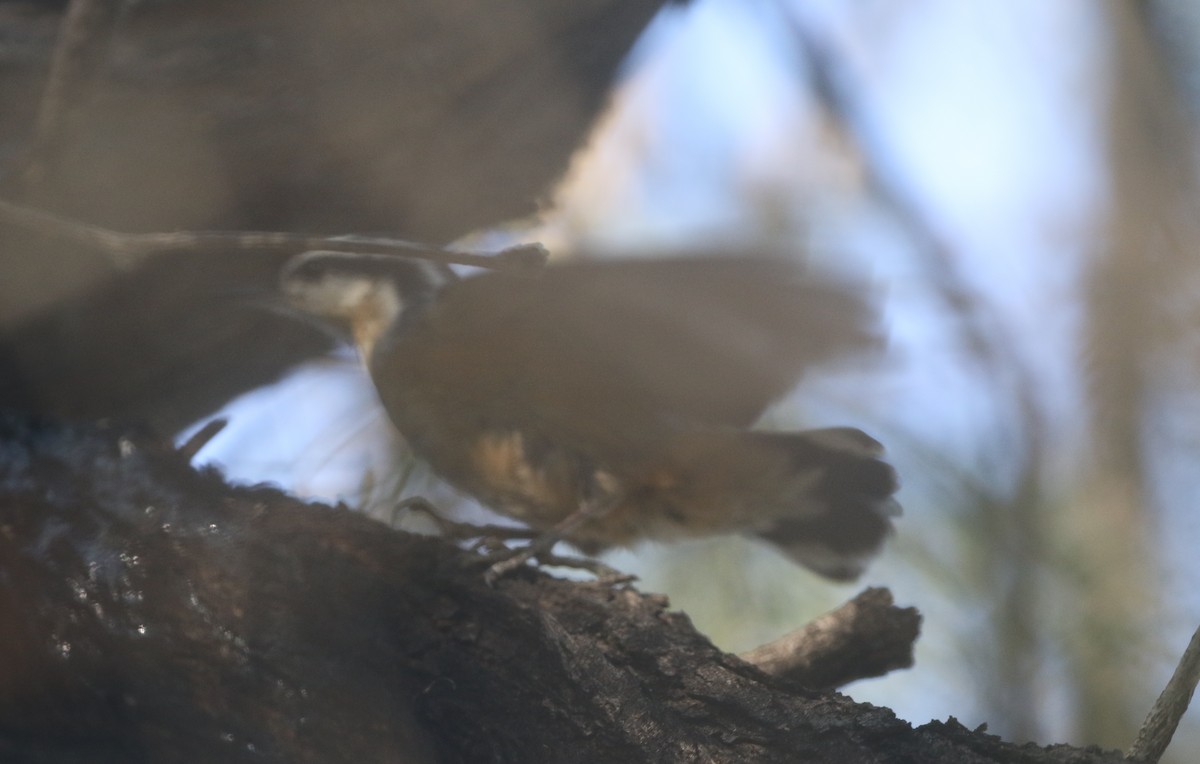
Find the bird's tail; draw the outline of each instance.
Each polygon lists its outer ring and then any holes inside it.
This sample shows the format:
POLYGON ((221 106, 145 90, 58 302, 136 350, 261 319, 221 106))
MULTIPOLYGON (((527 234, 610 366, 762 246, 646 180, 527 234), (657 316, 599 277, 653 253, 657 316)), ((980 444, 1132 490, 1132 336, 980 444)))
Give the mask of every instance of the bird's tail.
POLYGON ((847 580, 857 578, 880 549, 892 529, 892 518, 900 515, 900 507, 893 496, 898 487, 895 470, 880 458, 884 449, 879 443, 861 431, 853 428, 833 428, 796 433, 749 433, 765 446, 779 449, 788 454, 797 473, 812 472, 812 481, 795 499, 795 512, 779 518, 754 534, 770 542, 796 562, 832 579, 847 580))
POLYGON ((874 439, 855 428, 833 428, 798 432, 707 432, 682 435, 671 450, 674 464, 691 477, 689 489, 696 492, 688 504, 710 506, 708 527, 714 531, 738 531, 769 541, 795 562, 833 580, 857 579, 892 531, 892 520, 901 510, 893 495, 899 487, 894 469, 880 458, 884 448, 874 439))

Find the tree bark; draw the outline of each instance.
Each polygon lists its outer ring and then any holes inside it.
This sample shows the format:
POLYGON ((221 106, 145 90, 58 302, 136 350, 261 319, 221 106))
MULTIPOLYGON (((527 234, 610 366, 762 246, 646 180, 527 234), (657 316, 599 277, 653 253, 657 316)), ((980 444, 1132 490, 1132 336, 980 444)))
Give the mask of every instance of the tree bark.
POLYGON ((1117 762, 1116 752, 1011 745, 948 720, 915 729, 889 712, 773 677, 716 648, 660 597, 594 583, 559 580, 530 569, 501 580, 494 590, 484 586, 480 558, 437 539, 401 533, 345 509, 300 504, 271 488, 227 486, 213 470, 196 471, 166 442, 113 426, 69 426, 17 415, 0 417, 0 720, 0 755, 10 761, 229 761, 796 762, 1117 762))

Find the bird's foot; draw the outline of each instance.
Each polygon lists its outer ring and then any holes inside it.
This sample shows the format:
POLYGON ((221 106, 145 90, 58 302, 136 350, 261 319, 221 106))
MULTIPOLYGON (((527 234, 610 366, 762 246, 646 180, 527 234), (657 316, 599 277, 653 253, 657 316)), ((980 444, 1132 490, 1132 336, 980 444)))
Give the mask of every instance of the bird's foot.
POLYGON ((607 586, 616 586, 633 582, 638 580, 638 576, 620 571, 594 558, 547 553, 537 556, 537 562, 544 566, 584 570, 590 572, 595 578, 595 583, 607 586))
MULTIPOLYGON (((637 580, 637 576, 619 571, 594 558, 556 554, 550 548, 539 549, 538 539, 529 545, 515 549, 506 547, 501 550, 491 552, 481 557, 480 561, 488 565, 484 575, 484 581, 491 588, 502 578, 524 567, 532 561, 538 566, 566 568, 587 571, 595 577, 595 583, 607 586, 617 586, 637 580)), ((551 547, 558 540, 553 538, 548 541, 551 547)))
POLYGON ((534 537, 527 546, 511 552, 508 556, 493 563, 485 574, 485 581, 490 587, 500 578, 521 567, 531 560, 535 560, 542 564, 591 570, 599 580, 611 580, 617 583, 620 579, 633 580, 611 568, 594 560, 554 555, 553 548, 558 542, 567 538, 579 527, 590 521, 605 516, 616 504, 615 499, 585 502, 576 510, 548 529, 534 537))
POLYGON ((587 520, 606 513, 609 505, 586 505, 550 529, 541 531, 523 527, 468 524, 447 519, 433 504, 423 497, 416 496, 402 500, 393 507, 391 519, 394 526, 399 514, 406 511, 415 511, 426 515, 434 522, 442 536, 460 541, 475 539, 469 547, 472 551, 484 551, 478 560, 487 566, 484 579, 488 586, 494 586, 499 579, 521 568, 531 561, 543 566, 577 569, 591 572, 599 584, 615 586, 636 580, 636 576, 621 572, 593 558, 554 554, 553 548, 566 534, 587 520), (504 542, 513 540, 529 541, 527 546, 514 548, 507 546, 504 542))

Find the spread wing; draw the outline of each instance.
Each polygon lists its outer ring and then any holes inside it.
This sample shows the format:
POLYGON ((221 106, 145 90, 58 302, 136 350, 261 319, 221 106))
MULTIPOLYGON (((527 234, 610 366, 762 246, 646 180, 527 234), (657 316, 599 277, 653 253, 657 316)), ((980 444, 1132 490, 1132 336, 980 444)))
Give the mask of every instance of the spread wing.
POLYGON ((409 371, 435 385, 444 380, 447 405, 466 407, 487 426, 536 427, 551 439, 570 439, 584 430, 592 442, 607 431, 616 439, 626 439, 628 429, 667 426, 748 426, 774 401, 790 390, 807 367, 874 346, 873 313, 863 295, 836 283, 807 276, 795 265, 780 260, 712 257, 648 260, 586 261, 552 265, 534 273, 492 273, 464 280, 446 288, 428 315, 395 347, 398 364, 413 361, 423 368, 409 371))

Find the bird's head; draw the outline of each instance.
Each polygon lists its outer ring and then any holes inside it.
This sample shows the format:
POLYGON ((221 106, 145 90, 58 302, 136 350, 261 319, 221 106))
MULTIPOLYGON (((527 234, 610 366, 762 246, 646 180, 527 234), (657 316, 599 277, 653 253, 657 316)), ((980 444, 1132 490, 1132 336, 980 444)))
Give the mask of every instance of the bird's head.
POLYGON ((287 309, 318 321, 343 339, 352 341, 367 361, 380 338, 398 329, 403 318, 418 313, 430 304, 437 290, 454 277, 447 269, 426 261, 391 256, 323 251, 311 251, 300 254, 287 263, 281 273, 280 290, 287 309))

